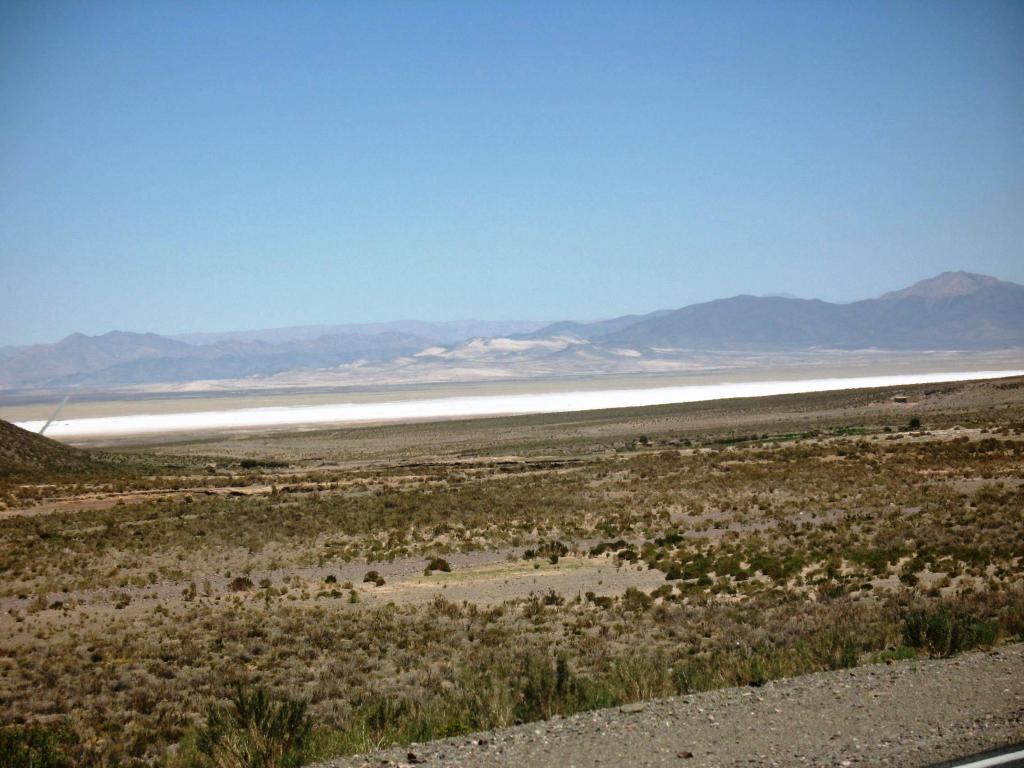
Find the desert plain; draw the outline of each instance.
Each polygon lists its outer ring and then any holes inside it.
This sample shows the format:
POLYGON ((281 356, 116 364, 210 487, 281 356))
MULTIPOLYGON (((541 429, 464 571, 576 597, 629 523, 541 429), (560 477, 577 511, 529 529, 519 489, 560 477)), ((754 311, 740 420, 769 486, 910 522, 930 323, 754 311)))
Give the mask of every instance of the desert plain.
POLYGON ((303 764, 351 755, 722 689, 751 689, 802 675, 1012 648, 1024 635, 1024 378, 985 379, 571 413, 316 429, 215 433, 73 449, 5 428, 5 471, 0 484, 0 718, 80 765, 209 765, 209 717, 242 691, 262 691, 273 700, 298 703, 311 728, 300 749, 303 764))

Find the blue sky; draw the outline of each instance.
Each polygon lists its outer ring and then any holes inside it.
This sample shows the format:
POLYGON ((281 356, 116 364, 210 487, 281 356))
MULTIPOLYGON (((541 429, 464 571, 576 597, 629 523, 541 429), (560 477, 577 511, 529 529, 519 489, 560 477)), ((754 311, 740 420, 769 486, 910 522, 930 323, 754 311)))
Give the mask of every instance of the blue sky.
POLYGON ((0 344, 52 341, 73 331, 150 330, 163 333, 395 319, 584 319, 670 307, 741 293, 791 293, 841 301, 874 295, 947 269, 962 268, 1024 283, 1024 2, 441 2, 19 3, 0 4, 0 277, 5 285, 0 344))

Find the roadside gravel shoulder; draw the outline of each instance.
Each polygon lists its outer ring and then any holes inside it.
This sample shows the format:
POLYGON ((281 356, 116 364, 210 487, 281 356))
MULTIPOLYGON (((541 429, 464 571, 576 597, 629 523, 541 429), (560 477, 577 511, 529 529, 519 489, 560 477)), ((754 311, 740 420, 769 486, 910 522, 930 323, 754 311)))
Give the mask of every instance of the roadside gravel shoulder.
POLYGON ((320 768, 353 768, 357 766, 559 766, 719 766, 921 766, 1024 740, 1024 643, 942 660, 917 660, 824 673, 771 682, 762 687, 733 688, 581 714, 474 735, 330 761, 320 768))

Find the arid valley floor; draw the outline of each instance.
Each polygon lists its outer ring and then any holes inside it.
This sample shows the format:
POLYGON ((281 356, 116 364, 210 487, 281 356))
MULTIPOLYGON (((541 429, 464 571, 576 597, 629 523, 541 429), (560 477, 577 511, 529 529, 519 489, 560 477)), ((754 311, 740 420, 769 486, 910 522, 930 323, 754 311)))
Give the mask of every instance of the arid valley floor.
MULTIPOLYGON (((200 732, 207 705, 225 701, 240 684, 306 703, 314 725, 307 762, 728 687, 766 688, 778 678, 999 648, 1016 660, 1024 629, 1024 378, 718 401, 636 409, 293 432, 229 434, 75 450, 0 425, 0 719, 11 733, 34 734, 77 765, 205 765, 200 732)), ((903 754, 893 765, 921 765, 922 753, 903 754)), ((1020 717, 1002 733, 1024 738, 1020 717)))

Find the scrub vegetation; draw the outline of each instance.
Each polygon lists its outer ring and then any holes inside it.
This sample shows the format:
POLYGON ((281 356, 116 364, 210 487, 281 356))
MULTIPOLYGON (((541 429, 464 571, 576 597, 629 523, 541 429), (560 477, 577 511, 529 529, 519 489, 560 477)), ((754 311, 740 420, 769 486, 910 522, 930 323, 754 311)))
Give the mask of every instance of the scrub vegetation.
POLYGON ((319 759, 654 698, 915 656, 943 656, 1024 639, 1024 382, 1009 380, 564 415, 227 438, 90 453, 91 475, 33 468, 0 477, 0 763, 15 765, 297 766, 319 759))

